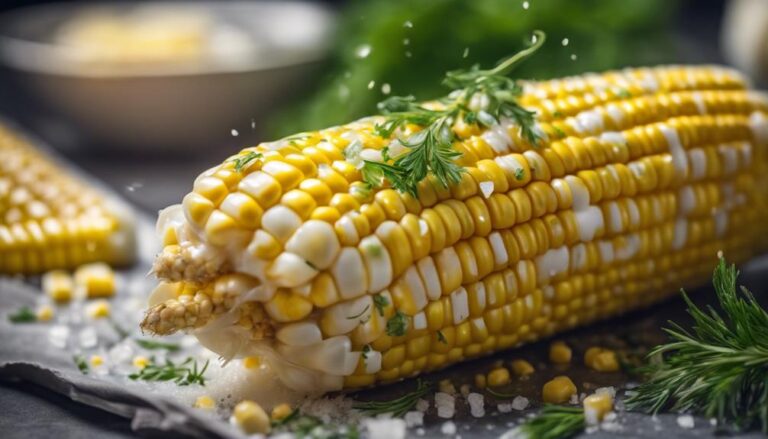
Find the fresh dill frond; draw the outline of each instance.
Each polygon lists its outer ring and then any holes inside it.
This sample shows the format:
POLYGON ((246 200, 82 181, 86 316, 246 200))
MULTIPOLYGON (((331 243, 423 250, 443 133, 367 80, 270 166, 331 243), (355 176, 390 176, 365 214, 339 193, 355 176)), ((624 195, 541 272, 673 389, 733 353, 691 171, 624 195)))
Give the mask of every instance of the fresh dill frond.
POLYGON ((662 410, 687 411, 718 419, 719 425, 729 425, 741 430, 759 426, 764 433, 768 433, 768 313, 757 302, 752 294, 743 287, 737 289, 737 269, 721 258, 714 272, 713 282, 720 310, 710 307, 703 309, 696 306, 683 290, 682 294, 694 323, 690 331, 672 322, 666 331, 671 342, 654 348, 648 357, 660 359, 643 369, 649 379, 630 394, 626 402, 628 408, 656 413, 662 410))
POLYGON ((354 405, 353 408, 360 411, 368 416, 375 416, 383 414, 390 414, 395 418, 404 416, 409 411, 417 404, 418 400, 422 398, 430 391, 432 387, 430 383, 417 379, 417 386, 415 390, 395 399, 387 401, 374 401, 364 402, 354 405))
POLYGON ((583 431, 586 425, 586 421, 583 409, 579 407, 572 407, 552 405, 545 405, 537 416, 528 419, 517 428, 529 439, 564 439, 572 437, 583 431))
POLYGON ((255 160, 263 157, 263 154, 253 151, 248 151, 243 155, 236 157, 231 160, 234 164, 234 170, 237 172, 242 172, 246 167, 250 163, 255 160))
POLYGON ((387 322, 386 327, 386 331, 387 335, 394 336, 402 336, 406 333, 408 326, 408 321, 406 316, 403 312, 398 310, 387 322))
POLYGON ((20 323, 32 323, 37 321, 37 318, 35 312, 27 306, 23 306, 14 313, 9 315, 8 318, 11 323, 19 324, 20 323))
POLYGON ((541 138, 535 127, 535 112, 527 110, 517 102, 522 93, 522 87, 515 81, 507 76, 512 69, 535 52, 545 41, 544 32, 536 31, 533 45, 501 62, 494 69, 482 70, 476 66, 471 69, 448 72, 443 83, 453 90, 450 94, 437 100, 441 105, 437 108, 428 108, 416 102, 413 96, 393 96, 381 102, 378 107, 383 116, 383 121, 375 125, 374 133, 386 139, 393 137, 409 124, 424 128, 404 138, 397 138, 407 151, 391 158, 388 150, 382 161, 364 161, 361 171, 364 182, 373 187, 379 187, 386 181, 396 190, 417 197, 419 183, 431 174, 440 185, 446 188, 461 181, 464 169, 454 161, 462 154, 452 147, 456 137, 451 128, 457 120, 489 126, 499 123, 503 117, 511 119, 520 127, 521 136, 535 146, 541 138), (483 101, 481 108, 475 108, 474 101, 483 101))
POLYGON ((73 360, 78 368, 78 369, 82 374, 86 375, 88 374, 90 369, 88 364, 85 358, 81 355, 75 355, 74 357, 73 355, 73 360))
POLYGON ((384 296, 381 294, 377 294, 373 296, 373 302, 376 309, 381 317, 384 317, 384 309, 389 305, 389 301, 386 296, 384 296))
POLYGON ((152 340, 142 339, 135 339, 136 344, 145 349, 150 350, 166 350, 170 352, 174 352, 178 351, 182 348, 179 344, 162 342, 152 340))
POLYGON ((154 357, 151 357, 149 364, 136 373, 129 375, 130 380, 159 381, 173 381, 180 386, 184 386, 194 384, 205 385, 205 379, 204 375, 209 365, 209 360, 206 360, 202 368, 198 368, 198 363, 190 356, 181 363, 177 364, 168 358, 164 364, 156 364, 154 357))

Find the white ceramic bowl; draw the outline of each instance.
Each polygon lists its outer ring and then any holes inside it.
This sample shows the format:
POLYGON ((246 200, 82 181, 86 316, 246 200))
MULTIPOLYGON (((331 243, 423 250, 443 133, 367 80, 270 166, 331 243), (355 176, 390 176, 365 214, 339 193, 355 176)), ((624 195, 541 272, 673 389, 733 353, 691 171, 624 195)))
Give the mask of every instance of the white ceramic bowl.
POLYGON ((258 122, 265 113, 280 103, 310 75, 319 60, 327 53, 334 17, 330 10, 315 4, 298 1, 208 2, 165 2, 151 4, 165 9, 194 10, 211 20, 242 31, 250 45, 191 63, 141 63, 134 65, 86 62, 68 46, 58 43, 54 36, 64 24, 92 9, 116 13, 138 6, 130 3, 92 3, 54 4, 20 9, 0 16, 0 62, 18 72, 20 82, 46 104, 64 124, 75 128, 75 132, 100 148, 129 149, 136 151, 189 151, 232 143, 231 129, 249 126, 252 119, 258 122))

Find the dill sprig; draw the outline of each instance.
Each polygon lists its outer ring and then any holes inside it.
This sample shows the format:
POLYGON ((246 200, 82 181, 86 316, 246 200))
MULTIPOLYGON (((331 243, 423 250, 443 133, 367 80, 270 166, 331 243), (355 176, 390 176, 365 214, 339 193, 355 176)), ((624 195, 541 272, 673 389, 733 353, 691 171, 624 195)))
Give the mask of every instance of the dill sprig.
POLYGON ((337 424, 328 424, 318 417, 302 414, 298 408, 282 419, 272 422, 273 432, 286 432, 299 439, 357 439, 361 436, 356 425, 337 424))
POLYGON ((254 160, 262 158, 263 156, 262 154, 254 151, 248 151, 244 154, 230 160, 234 163, 234 170, 237 172, 241 172, 254 160))
POLYGON ((35 312, 27 306, 23 306, 14 313, 7 316, 11 323, 19 324, 20 323, 33 323, 37 321, 37 318, 35 312))
POLYGON ((85 358, 81 355, 74 355, 73 360, 76 365, 78 369, 82 374, 86 375, 88 374, 90 369, 88 364, 85 358))
POLYGON ((705 310, 697 307, 683 291, 683 296, 694 323, 692 330, 687 330, 670 321, 671 328, 665 330, 671 339, 669 343, 653 348, 648 358, 660 358, 659 362, 644 369, 649 379, 635 390, 626 401, 628 408, 656 413, 662 410, 689 411, 718 419, 720 425, 727 424, 739 429, 746 429, 759 425, 764 433, 768 433, 768 313, 756 301, 752 293, 743 287, 737 290, 736 283, 738 272, 733 265, 728 266, 722 257, 713 274, 713 283, 721 311, 708 306, 705 310))
POLYGON ((172 381, 181 386, 194 384, 205 385, 205 379, 204 374, 210 364, 207 359, 202 368, 198 368, 198 363, 190 356, 181 363, 177 364, 171 360, 167 359, 164 364, 156 364, 154 357, 151 356, 149 364, 136 373, 129 375, 130 380, 159 381, 172 381))
POLYGON ((145 349, 150 350, 166 350, 170 352, 178 352, 181 348, 180 344, 161 342, 152 340, 142 339, 135 339, 136 344, 145 349))
POLYGON ((379 187, 386 179, 394 189, 416 197, 418 193, 418 184, 430 174, 444 187, 458 183, 464 170, 455 161, 461 154, 452 147, 456 137, 451 128, 457 120, 462 119, 468 123, 489 126, 496 124, 503 118, 511 118, 520 128, 522 137, 534 145, 538 143, 539 137, 535 130, 535 113, 520 106, 517 101, 523 91, 518 83, 507 76, 511 70, 541 47, 545 40, 545 33, 535 30, 532 45, 499 63, 495 68, 485 70, 475 66, 471 69, 448 72, 443 83, 454 91, 439 100, 440 109, 429 108, 416 102, 413 96, 389 98, 379 104, 379 109, 384 115, 384 121, 375 126, 375 134, 385 138, 390 138, 407 125, 413 124, 424 128, 406 138, 397 139, 407 150, 396 157, 389 157, 390 149, 385 148, 382 162, 365 160, 362 169, 364 181, 372 186, 379 187))
POLYGON ((545 405, 538 415, 528 419, 517 428, 529 439, 564 439, 572 437, 584 430, 586 421, 583 409, 579 407, 572 407, 552 405, 545 405))
POLYGON ((419 380, 417 382, 417 388, 413 391, 396 399, 385 401, 372 401, 364 402, 354 405, 353 408, 360 411, 368 416, 374 416, 382 414, 390 414, 394 417, 402 417, 409 411, 414 408, 418 401, 428 393, 432 387, 430 383, 419 380))

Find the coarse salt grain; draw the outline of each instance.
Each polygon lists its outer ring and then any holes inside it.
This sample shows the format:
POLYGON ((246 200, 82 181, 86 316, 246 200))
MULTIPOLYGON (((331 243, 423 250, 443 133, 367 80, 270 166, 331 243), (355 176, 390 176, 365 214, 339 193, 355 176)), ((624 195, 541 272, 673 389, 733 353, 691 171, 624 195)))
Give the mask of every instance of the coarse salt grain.
POLYGON ((430 405, 429 401, 424 399, 419 399, 416 404, 416 410, 420 411, 421 412, 425 412, 429 409, 430 405))
POLYGON ((467 401, 470 406, 470 412, 473 417, 479 418, 485 416, 484 403, 484 398, 482 394, 478 393, 469 393, 467 397, 467 401))
POLYGON ((677 424, 682 428, 686 429, 690 429, 694 428, 695 424, 695 422, 693 416, 689 415, 682 415, 677 417, 677 424))
POLYGON ((453 396, 443 392, 437 392, 435 395, 435 404, 437 408, 437 413, 438 417, 445 418, 452 418, 455 413, 455 399, 453 396))
POLYGON ((457 429, 455 424, 451 421, 447 421, 442 424, 441 428, 441 432, 445 435, 453 435, 456 433, 457 429))
POLYGON ((512 402, 511 407, 515 410, 521 411, 526 409, 529 405, 529 401, 526 397, 518 396, 514 398, 512 402))
POLYGON ((420 411, 410 411, 405 414, 404 418, 407 428, 411 428, 424 425, 423 424, 424 413, 420 411))
POLYGON ((497 407, 498 411, 503 414, 510 413, 512 410, 512 404, 508 403, 501 403, 497 405, 497 407))
POLYGON ((406 432, 406 423, 402 419, 392 418, 377 418, 373 419, 366 419, 364 422, 366 428, 370 439, 404 439, 406 432))

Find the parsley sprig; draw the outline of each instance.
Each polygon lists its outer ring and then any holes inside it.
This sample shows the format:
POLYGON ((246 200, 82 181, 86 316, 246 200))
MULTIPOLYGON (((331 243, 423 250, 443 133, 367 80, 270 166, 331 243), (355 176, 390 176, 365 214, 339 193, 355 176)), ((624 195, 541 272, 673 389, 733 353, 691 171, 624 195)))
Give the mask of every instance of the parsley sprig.
POLYGON ((362 169, 364 181, 373 187, 381 186, 385 180, 396 190, 416 196, 419 182, 431 175, 444 187, 460 182, 464 169, 453 161, 462 154, 452 147, 456 137, 451 128, 457 120, 462 119, 467 123, 489 126, 496 124, 503 118, 511 118, 520 128, 522 137, 532 144, 537 144, 540 138, 535 129, 535 113, 520 106, 517 101, 523 91, 518 83, 507 76, 511 70, 538 50, 545 42, 545 33, 535 30, 533 42, 531 46, 504 60, 492 69, 480 69, 477 65, 471 69, 448 72, 442 83, 453 90, 448 96, 438 99, 439 108, 432 108, 416 102, 413 96, 389 98, 378 105, 384 116, 384 121, 375 126, 375 134, 388 139, 411 124, 424 128, 405 138, 397 139, 407 150, 395 157, 389 157, 390 149, 384 148, 382 162, 365 160, 362 169), (479 108, 473 101, 484 102, 479 108))
POLYGON ((209 360, 206 360, 202 368, 198 368, 198 363, 191 357, 186 358, 183 362, 177 364, 171 360, 167 359, 164 364, 158 364, 151 356, 149 364, 136 373, 129 375, 130 380, 159 381, 173 381, 180 386, 184 386, 194 384, 205 385, 205 379, 204 375, 209 365, 209 360))
POLYGON ((758 304, 753 295, 743 287, 737 289, 736 281, 738 273, 735 267, 721 259, 714 272, 713 282, 721 312, 712 307, 698 308, 683 291, 683 296, 688 306, 688 311, 695 323, 690 331, 674 323, 666 331, 671 341, 652 350, 648 357, 662 360, 647 367, 648 380, 635 390, 626 401, 628 408, 656 413, 661 410, 690 411, 717 418, 720 425, 727 424, 741 430, 757 426, 768 434, 768 312, 758 304))
POLYGON ((20 323, 32 323, 37 321, 37 318, 35 312, 27 306, 23 306, 14 313, 7 316, 11 323, 19 324, 20 323))

